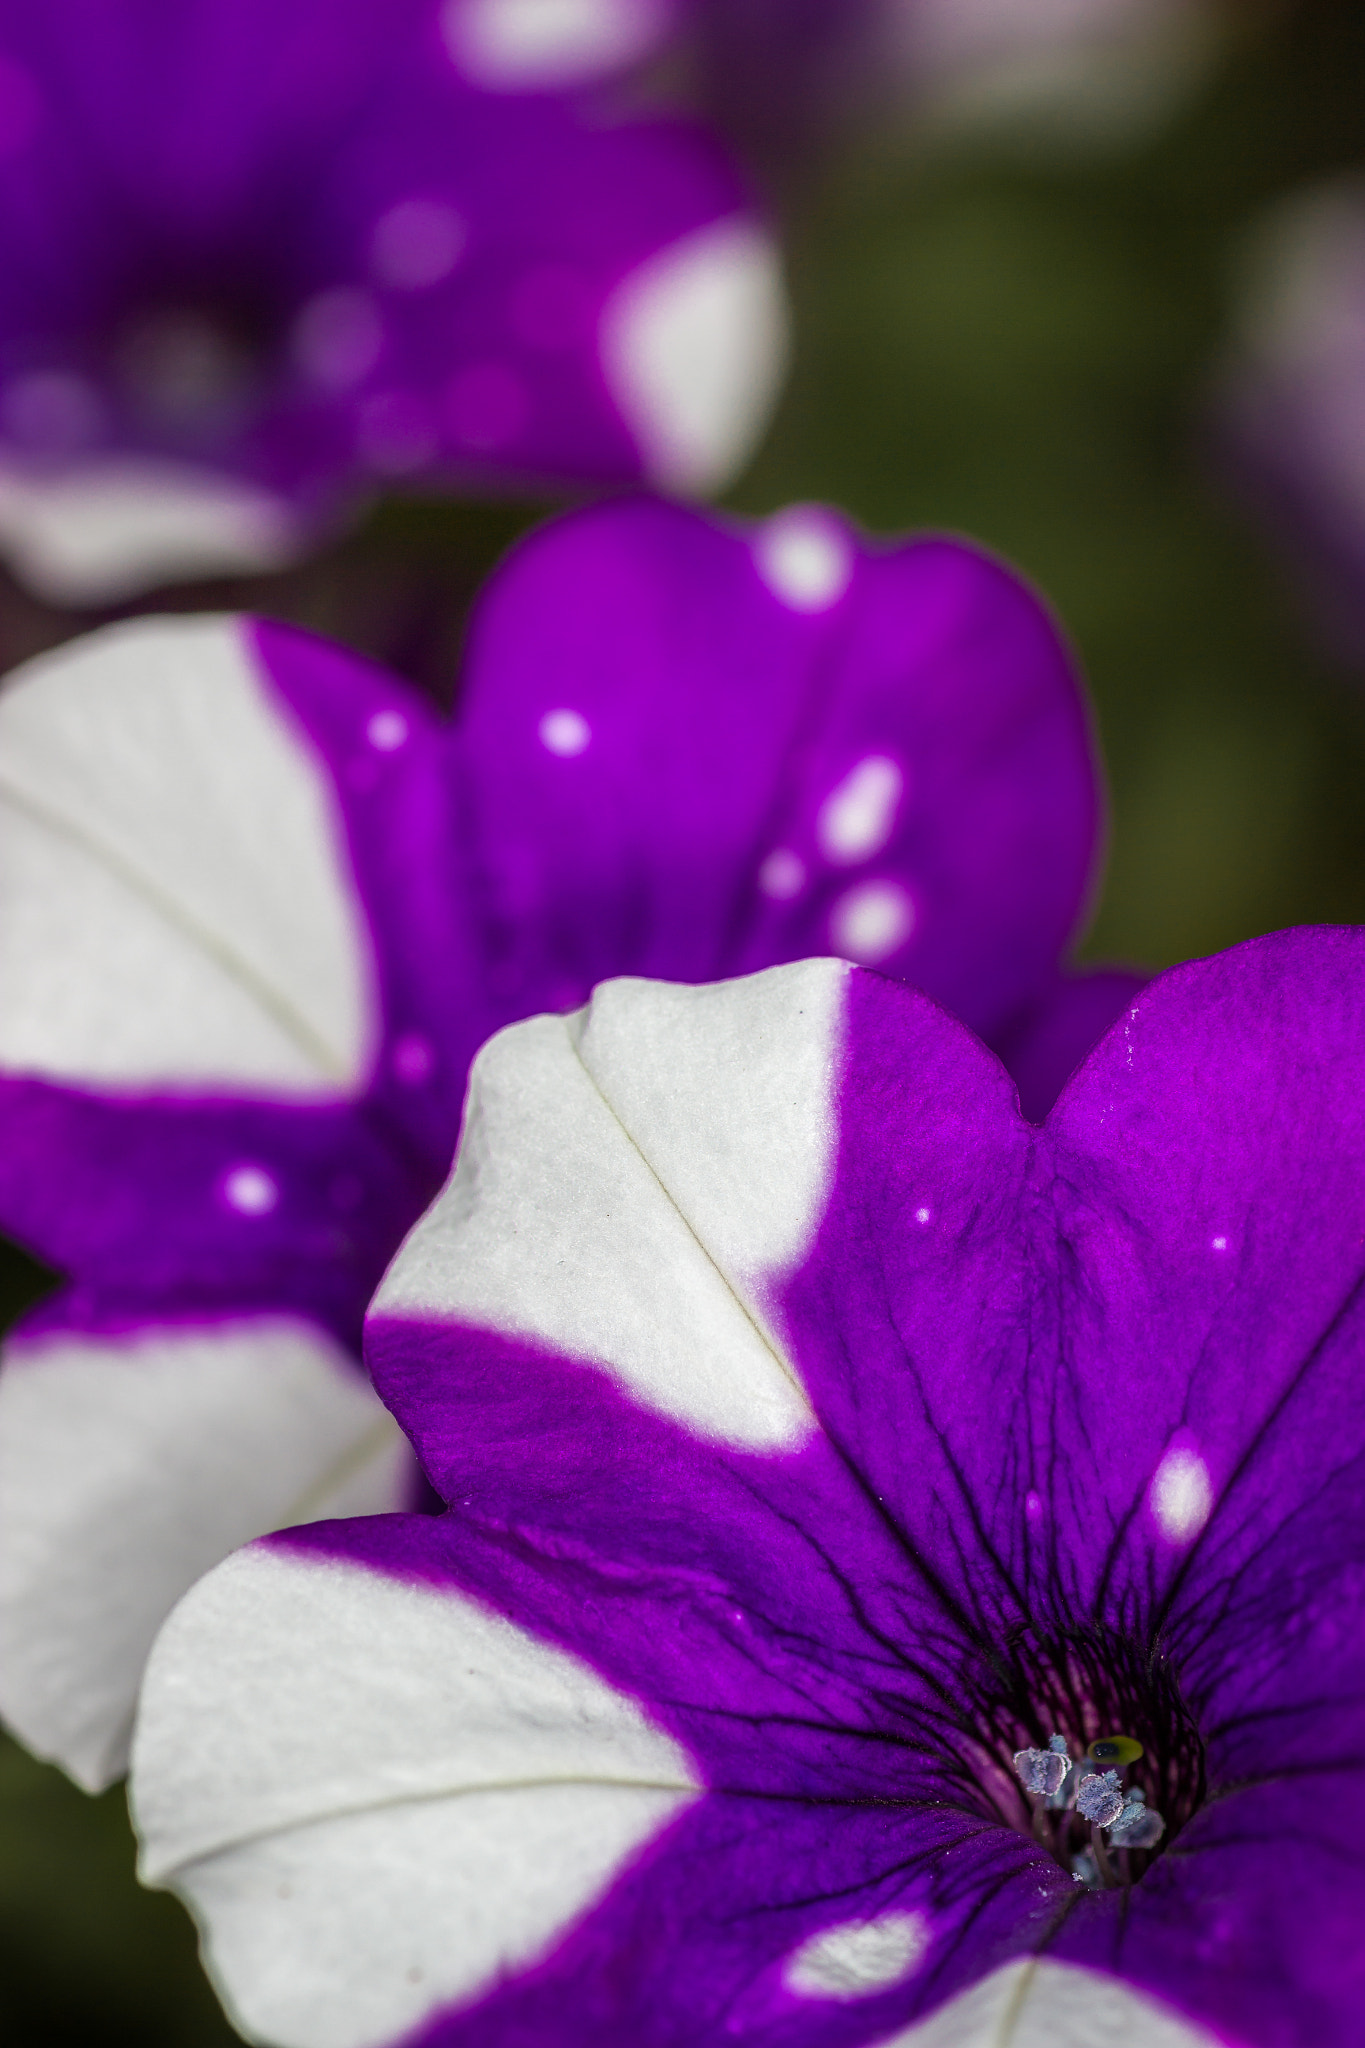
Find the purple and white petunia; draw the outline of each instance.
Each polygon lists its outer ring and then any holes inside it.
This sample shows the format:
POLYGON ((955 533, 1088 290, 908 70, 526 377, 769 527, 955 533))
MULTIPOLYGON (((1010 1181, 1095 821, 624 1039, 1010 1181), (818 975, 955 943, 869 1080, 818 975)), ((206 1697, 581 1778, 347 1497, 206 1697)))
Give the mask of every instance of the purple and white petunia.
POLYGON ((50 0, 41 8, 0 1, 0 546, 32 584, 62 602, 104 601, 168 577, 282 565, 379 484, 651 483, 687 492, 711 490, 739 467, 765 422, 783 367, 786 316, 774 248, 733 165, 705 131, 672 121, 624 120, 547 93, 485 91, 466 74, 460 7, 437 0, 281 0, 50 0))
POLYGON ((1288 932, 1168 973, 1136 997, 1038 1128, 1019 1117, 1008 1076, 979 1042, 916 991, 837 961, 803 962, 705 989, 618 980, 577 1014, 514 1025, 479 1055, 456 1172, 386 1275, 367 1325, 370 1370, 451 1511, 317 1525, 242 1550, 188 1595, 152 1652, 135 1744, 133 1788, 147 1878, 177 1888, 199 1916, 216 1980, 249 2037, 296 2048, 687 2048, 740 2039, 772 2048, 1103 2048, 1352 2048, 1365 1992, 1365 1746, 1365 932, 1288 932))
POLYGON ((0 1226, 62 1270, 69 1284, 8 1341, 0 1382, 0 1710, 26 1741, 93 1786, 121 1769, 141 1663, 161 1618, 198 1574, 249 1536, 314 1515, 403 1505, 413 1469, 358 1365, 362 1314, 386 1263, 449 1171, 469 1058, 508 1020, 582 1004, 596 981, 623 971, 693 982, 830 950, 912 976, 982 1031, 1007 1034, 1031 1100, 1043 1100, 1124 1000, 1127 983, 1052 987, 1092 874, 1099 808, 1087 718, 1070 659, 1044 609, 1009 571, 957 541, 873 547, 830 512, 800 507, 753 528, 642 500, 574 513, 525 542, 491 583, 472 630, 458 719, 448 730, 394 678, 296 630, 243 619, 148 620, 111 628, 35 662, 0 693, 0 1226))

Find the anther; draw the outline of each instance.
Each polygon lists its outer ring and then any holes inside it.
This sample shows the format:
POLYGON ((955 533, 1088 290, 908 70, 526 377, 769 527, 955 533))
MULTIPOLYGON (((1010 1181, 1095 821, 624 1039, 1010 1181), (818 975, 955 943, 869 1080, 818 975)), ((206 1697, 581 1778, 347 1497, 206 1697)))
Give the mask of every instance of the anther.
POLYGON ((1125 1798, 1119 1786, 1117 1770, 1109 1770, 1101 1774, 1090 1772, 1081 1777, 1076 1797, 1077 1812, 1097 1826, 1110 1827, 1124 1810, 1125 1798))
POLYGON ((1130 1849, 1147 1849, 1155 1845, 1164 1831, 1165 1823, 1160 1813, 1146 1805, 1145 1796, 1140 1788, 1131 1788, 1126 1791, 1124 1809, 1110 1827, 1110 1841, 1112 1846, 1130 1849))
POLYGON ((1050 1799, 1057 1792, 1073 1766, 1063 1737, 1055 1735, 1050 1738, 1047 1749, 1027 1748, 1013 1754, 1013 1766, 1025 1790, 1050 1799))

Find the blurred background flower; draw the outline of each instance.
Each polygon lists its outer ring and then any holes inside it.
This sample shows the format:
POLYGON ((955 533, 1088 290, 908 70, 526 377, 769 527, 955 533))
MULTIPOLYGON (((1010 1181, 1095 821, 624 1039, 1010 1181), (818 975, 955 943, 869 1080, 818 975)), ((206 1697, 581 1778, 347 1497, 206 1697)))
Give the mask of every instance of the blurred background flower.
POLYGON ((0 5, 0 542, 26 581, 60 602, 104 601, 177 576, 281 566, 386 481, 487 491, 510 484, 643 482, 706 491, 728 480, 766 418, 784 359, 784 318, 775 252, 725 151, 702 130, 669 121, 604 116, 551 96, 489 91, 461 76, 462 14, 429 0, 187 0, 171 9, 152 0, 59 0, 40 10, 0 5))
MULTIPOLYGON (((1358 674, 1302 603, 1304 563, 1327 559, 1299 519, 1247 517, 1268 487, 1234 464, 1218 413, 1230 361, 1263 375, 1242 311, 1260 225, 1313 192, 1348 190, 1365 169, 1365 16, 1353 0, 1244 0, 1210 15, 1140 118, 1078 120, 1035 93, 1028 120, 997 112, 1011 95, 975 92, 981 118, 949 120, 895 87, 877 103, 842 90, 855 115, 823 124, 819 153, 737 136, 776 210, 794 311, 794 362, 774 424, 725 502, 759 516, 791 501, 834 501, 870 530, 957 529, 1009 556, 1045 591, 1078 646, 1092 690, 1113 795, 1110 859, 1086 954, 1151 969, 1296 921, 1365 921, 1365 709, 1358 674)), ((196 1969, 190 1927, 169 1900, 138 1893, 120 1791, 93 1802, 8 1747, 0 1751, 0 2030, 8 2043, 135 2042, 142 2048, 206 2048, 232 2039, 196 1969)), ((489 567, 539 511, 572 495, 567 479, 539 470, 536 502, 489 496, 492 465, 453 496, 415 472, 363 473, 371 509, 290 568, 194 582, 137 599, 140 608, 243 608, 313 626, 392 665, 441 702, 451 699, 468 605, 489 567)), ((661 38, 681 17, 630 30, 604 67, 590 51, 574 85, 576 118, 610 125, 688 103, 686 67, 661 38)), ((112 596, 78 613, 0 571, 0 667, 134 607, 112 596)), ((1319 396, 1321 426, 1290 430, 1296 466, 1350 445, 1349 405, 1319 396)), ((531 116, 554 98, 547 77, 479 84, 466 70, 453 86, 531 116)), ((51 1278, 13 1251, 3 1279, 11 1319, 51 1278)), ((574 9, 521 0, 526 34, 574 9)), ((1152 70, 1134 57, 1118 66, 1120 85, 1152 70)), ((1329 582, 1350 593, 1357 573, 1348 563, 1329 582)), ((579 22, 611 18, 582 0, 579 22)))

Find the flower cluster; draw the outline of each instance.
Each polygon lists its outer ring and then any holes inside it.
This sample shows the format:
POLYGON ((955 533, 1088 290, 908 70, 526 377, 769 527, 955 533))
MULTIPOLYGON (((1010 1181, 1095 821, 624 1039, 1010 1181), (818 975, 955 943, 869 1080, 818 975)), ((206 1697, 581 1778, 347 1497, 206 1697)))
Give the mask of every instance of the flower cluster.
POLYGON ((361 1319, 385 1264, 446 1176, 472 1053, 508 1019, 581 1005, 597 981, 627 971, 698 983, 812 953, 836 952, 909 975, 1011 1048, 1031 1093, 1047 1097, 1133 986, 1119 977, 1053 989, 1057 961, 1084 901, 1096 848, 1097 794, 1084 710, 1068 656, 1041 606, 1012 575, 960 543, 873 549, 833 515, 805 507, 751 529, 647 501, 577 513, 533 538, 495 579, 475 624, 455 726, 447 730, 395 679, 302 634, 248 619, 140 620, 103 631, 31 666, 0 697, 0 1223, 68 1277, 8 1343, 0 1387, 0 1707, 25 1738, 93 1786, 122 1770, 142 1662, 161 1619, 198 1574, 249 1536, 306 1517, 406 1505, 417 1473, 359 1369, 361 1319))
MULTIPOLYGON (((187 1901, 228 2013, 268 2048, 1348 2048, 1362 2031, 1365 1798, 1365 931, 1296 929, 1161 974, 1077 973, 1068 960, 1094 886, 1103 812, 1094 737, 1072 656, 1044 605, 1009 568, 963 539, 874 540, 814 503, 750 522, 640 492, 554 518, 518 544, 474 609, 449 718, 384 670, 303 630, 239 613, 125 618, 27 663, 0 688, 0 1228, 53 1269, 53 1290, 5 1337, 0 1366, 0 1713, 17 1736, 92 1790, 129 1771, 143 1877, 187 1901)), ((774 244, 721 132, 754 149, 879 77, 1070 75, 1187 34, 1192 0, 160 0, 0 0, 0 546, 49 597, 109 602, 168 576, 283 562, 382 485, 718 488, 753 445, 781 378, 786 320, 774 244)), ((1346 291, 1329 319, 1283 320, 1231 406, 1262 452, 1339 411, 1357 337, 1346 291)))

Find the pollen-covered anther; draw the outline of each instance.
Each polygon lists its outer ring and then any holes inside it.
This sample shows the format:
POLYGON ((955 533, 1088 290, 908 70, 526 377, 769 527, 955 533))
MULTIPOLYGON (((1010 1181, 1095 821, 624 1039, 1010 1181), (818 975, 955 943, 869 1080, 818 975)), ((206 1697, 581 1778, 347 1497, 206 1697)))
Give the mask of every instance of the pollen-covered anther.
POLYGON ((1088 1773, 1081 1778, 1076 1797, 1076 1809, 1084 1818, 1101 1827, 1111 1827, 1125 1809, 1125 1796, 1120 1788, 1117 1770, 1110 1770, 1103 1773, 1088 1773))
POLYGON ((1130 1849, 1147 1849, 1154 1846, 1165 1830, 1165 1822, 1160 1813, 1146 1805, 1145 1796, 1140 1788, 1129 1788, 1125 1794, 1125 1804, 1117 1819, 1110 1826, 1110 1842, 1112 1847, 1130 1849))
POLYGON ((1071 1768, 1071 1762, 1064 1739, 1054 1734, 1047 1749, 1027 1748, 1014 1753, 1012 1760, 1015 1771, 1025 1791, 1051 1799, 1057 1793, 1071 1768))

